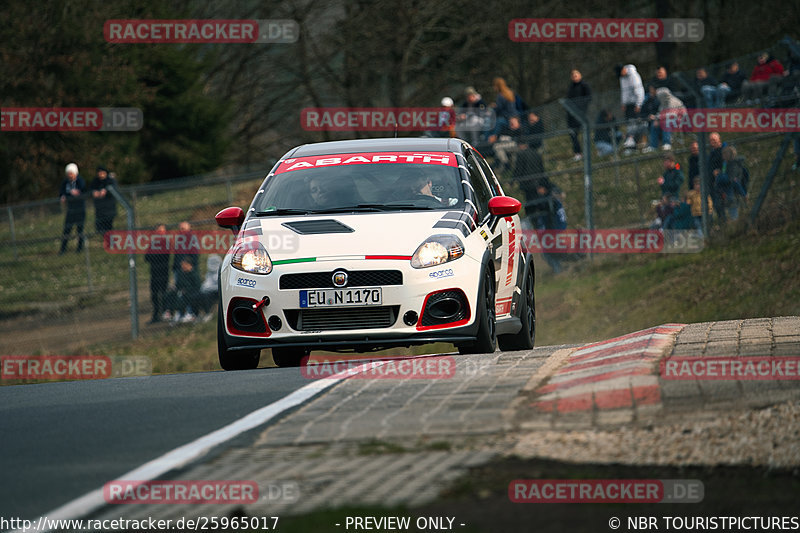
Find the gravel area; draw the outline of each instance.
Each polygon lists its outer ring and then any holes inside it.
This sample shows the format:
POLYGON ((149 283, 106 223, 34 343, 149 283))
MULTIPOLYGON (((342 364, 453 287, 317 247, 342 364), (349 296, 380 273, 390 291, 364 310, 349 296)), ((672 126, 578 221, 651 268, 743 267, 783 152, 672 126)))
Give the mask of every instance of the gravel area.
POLYGON ((697 420, 644 428, 620 428, 612 431, 596 430, 574 431, 536 431, 517 436, 515 445, 508 455, 524 458, 542 458, 574 462, 589 462, 598 464, 661 465, 683 466, 694 465, 741 465, 786 468, 800 467, 800 401, 779 404, 763 409, 718 416, 709 420, 697 420))

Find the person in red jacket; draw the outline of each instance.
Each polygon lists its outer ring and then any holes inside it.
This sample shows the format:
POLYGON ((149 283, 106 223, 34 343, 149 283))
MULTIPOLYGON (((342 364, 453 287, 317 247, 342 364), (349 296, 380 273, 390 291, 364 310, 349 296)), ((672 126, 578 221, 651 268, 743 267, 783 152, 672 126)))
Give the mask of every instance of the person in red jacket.
POLYGON ((787 74, 782 64, 776 59, 765 52, 758 56, 758 61, 751 74, 749 80, 745 81, 742 86, 743 95, 748 105, 759 102, 764 93, 765 88, 768 88, 768 92, 771 97, 773 95, 781 78, 787 74))

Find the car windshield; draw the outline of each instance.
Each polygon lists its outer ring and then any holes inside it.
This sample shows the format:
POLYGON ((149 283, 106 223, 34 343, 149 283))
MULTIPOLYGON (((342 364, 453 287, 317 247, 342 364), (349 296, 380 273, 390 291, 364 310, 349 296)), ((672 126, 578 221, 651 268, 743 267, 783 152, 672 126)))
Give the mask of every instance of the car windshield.
MULTIPOLYGON (((254 208, 256 213, 263 216, 331 212, 448 209, 457 209, 464 206, 464 198, 459 171, 454 165, 423 163, 380 163, 338 164, 308 167, 298 163, 288 164, 299 160, 290 160, 280 165, 275 174, 267 180, 262 193, 258 195, 254 208)), ((451 161, 455 160, 453 154, 448 154, 451 161)))

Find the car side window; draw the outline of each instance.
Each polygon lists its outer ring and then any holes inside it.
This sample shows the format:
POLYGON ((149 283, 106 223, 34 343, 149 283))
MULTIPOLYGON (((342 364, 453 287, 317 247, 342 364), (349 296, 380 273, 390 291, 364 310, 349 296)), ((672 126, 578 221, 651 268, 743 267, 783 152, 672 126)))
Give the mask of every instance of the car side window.
POLYGON ((485 177, 494 196, 503 196, 504 193, 499 182, 487 163, 480 154, 472 153, 478 163, 485 177))
POLYGON ((489 213, 488 204, 492 194, 484 177, 480 170, 479 165, 472 153, 466 159, 466 166, 469 176, 469 180, 475 195, 476 206, 478 210, 479 220, 482 222, 489 213))

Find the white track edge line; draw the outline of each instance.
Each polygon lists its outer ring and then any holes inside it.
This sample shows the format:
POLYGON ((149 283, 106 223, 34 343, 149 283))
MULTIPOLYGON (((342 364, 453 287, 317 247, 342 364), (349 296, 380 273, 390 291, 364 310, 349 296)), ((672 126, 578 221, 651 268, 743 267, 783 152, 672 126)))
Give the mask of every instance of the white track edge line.
MULTIPOLYGON (((285 411, 300 404, 352 375, 358 370, 363 371, 376 364, 371 362, 355 368, 308 384, 279 400, 261 408, 217 430, 168 452, 117 478, 141 481, 149 481, 171 470, 178 468, 203 455, 216 446, 258 426, 263 424, 285 411)), ((106 505, 102 486, 53 510, 41 516, 49 521, 77 519, 106 505)), ((41 533, 50 531, 46 524, 38 531, 41 533)), ((19 528, 11 533, 24 533, 19 528)))

